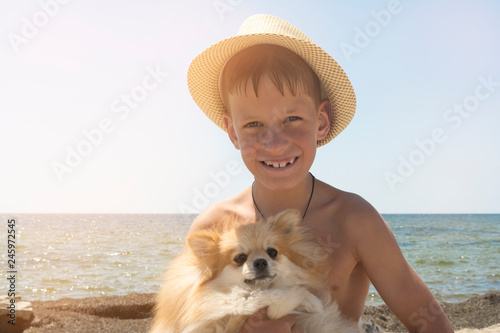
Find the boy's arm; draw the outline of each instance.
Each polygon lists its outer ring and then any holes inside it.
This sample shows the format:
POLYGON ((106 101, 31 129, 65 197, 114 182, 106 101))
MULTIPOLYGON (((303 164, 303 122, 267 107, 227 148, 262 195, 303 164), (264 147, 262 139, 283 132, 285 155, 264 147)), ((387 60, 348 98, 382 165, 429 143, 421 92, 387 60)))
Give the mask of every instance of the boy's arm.
POLYGON ((406 261, 390 228, 374 208, 361 198, 357 205, 356 214, 351 215, 349 223, 350 232, 354 233, 354 243, 353 254, 362 265, 368 277, 387 305, 410 332, 438 332, 442 333, 453 332, 447 317, 428 287, 406 261))

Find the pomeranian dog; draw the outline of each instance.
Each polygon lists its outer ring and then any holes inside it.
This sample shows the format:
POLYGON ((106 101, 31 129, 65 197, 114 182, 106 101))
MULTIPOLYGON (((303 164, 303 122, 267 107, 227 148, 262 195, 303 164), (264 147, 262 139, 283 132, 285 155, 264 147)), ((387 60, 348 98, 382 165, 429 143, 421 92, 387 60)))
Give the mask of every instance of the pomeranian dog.
POLYGON ((188 236, 185 251, 171 263, 165 275, 164 282, 157 296, 154 318, 150 333, 238 333, 250 315, 267 306, 267 316, 271 319, 277 319, 288 314, 294 314, 304 333, 322 333, 327 332, 360 333, 358 324, 343 318, 325 288, 328 253, 305 227, 301 226, 301 217, 297 211, 286 211, 266 220, 249 223, 243 223, 234 216, 230 216, 213 228, 192 233, 188 236))

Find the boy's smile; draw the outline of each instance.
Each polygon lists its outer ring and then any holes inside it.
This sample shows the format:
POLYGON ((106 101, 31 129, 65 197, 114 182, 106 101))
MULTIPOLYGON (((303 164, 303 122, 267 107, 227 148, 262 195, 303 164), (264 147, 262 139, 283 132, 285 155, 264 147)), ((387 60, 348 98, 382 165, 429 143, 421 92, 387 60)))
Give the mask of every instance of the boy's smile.
POLYGON ((311 97, 298 88, 298 93, 294 96, 285 84, 284 88, 284 97, 267 75, 260 79, 257 97, 250 80, 245 91, 227 95, 227 107, 230 111, 230 115, 224 115, 224 120, 229 136, 235 147, 241 151, 243 160, 249 170, 255 177, 256 181, 264 183, 268 188, 276 190, 283 190, 295 187, 307 175, 315 157, 317 141, 323 139, 328 132, 330 125, 329 103, 326 99, 317 105, 311 97))
POLYGON ((261 162, 264 163, 268 166, 275 168, 284 168, 289 166, 295 162, 296 158, 293 158, 289 161, 280 162, 278 161, 265 161, 261 162))

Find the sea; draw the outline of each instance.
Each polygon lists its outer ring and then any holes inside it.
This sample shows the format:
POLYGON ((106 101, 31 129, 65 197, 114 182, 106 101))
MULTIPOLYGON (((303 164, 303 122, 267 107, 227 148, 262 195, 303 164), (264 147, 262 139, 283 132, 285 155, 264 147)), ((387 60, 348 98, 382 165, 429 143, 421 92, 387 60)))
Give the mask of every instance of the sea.
MULTIPOLYGON (((188 230, 196 215, 176 214, 28 214, 9 215, 0 214, 3 225, 0 229, 4 236, 0 246, 0 271, 6 276, 0 282, 0 296, 5 295, 14 287, 16 295, 26 300, 55 300, 68 297, 76 298, 156 292, 161 284, 161 276, 169 262, 182 251, 188 230), (15 234, 15 244, 9 247, 16 251, 9 253, 8 233, 15 234)), ((438 300, 449 302, 461 302, 474 296, 500 290, 500 214, 435 215, 431 214, 383 214, 384 218, 392 230, 406 259, 426 283, 438 300)), ((366 301, 366 305, 378 305, 384 303, 372 285, 366 301)))

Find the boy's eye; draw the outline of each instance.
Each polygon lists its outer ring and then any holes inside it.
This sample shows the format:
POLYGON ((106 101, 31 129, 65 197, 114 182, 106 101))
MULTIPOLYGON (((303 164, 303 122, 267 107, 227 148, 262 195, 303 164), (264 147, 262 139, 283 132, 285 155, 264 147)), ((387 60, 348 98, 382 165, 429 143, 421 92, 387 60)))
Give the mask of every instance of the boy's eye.
POLYGON ((244 126, 247 127, 257 127, 261 124, 259 122, 255 121, 248 123, 244 126))
POLYGON ((243 254, 239 254, 234 258, 234 262, 235 262, 240 265, 242 265, 247 259, 247 255, 242 253, 243 254))
POLYGON ((272 248, 268 248, 267 251, 266 251, 269 256, 273 259, 275 259, 278 253, 278 251, 276 249, 272 248))
POLYGON ((287 118, 287 121, 296 121, 301 119, 300 117, 296 116, 291 116, 287 118))

